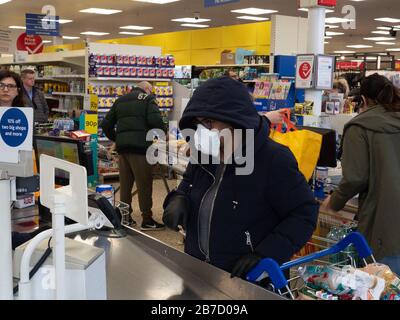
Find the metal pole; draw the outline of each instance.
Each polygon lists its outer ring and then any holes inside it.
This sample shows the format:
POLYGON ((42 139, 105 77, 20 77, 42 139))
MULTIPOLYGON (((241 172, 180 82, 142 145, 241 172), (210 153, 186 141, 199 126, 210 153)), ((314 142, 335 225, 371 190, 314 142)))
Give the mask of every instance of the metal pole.
POLYGON ((11 224, 11 184, 10 180, 6 179, 4 180, 0 180, 0 247, 0 300, 13 300, 13 288, 12 253, 12 240, 11 235, 12 231, 11 224))
POLYGON ((54 262, 55 272, 56 282, 55 280, 56 288, 56 300, 65 300, 66 295, 65 288, 65 220, 64 222, 66 210, 65 205, 65 198, 61 195, 54 195, 54 208, 52 220, 53 221, 54 247, 55 245, 54 256, 54 262))
MULTIPOLYGON (((325 27, 326 9, 323 7, 315 7, 309 8, 308 15, 308 34, 307 53, 318 55, 319 54, 324 54, 324 47, 325 27)), ((314 115, 319 116, 321 115, 322 99, 322 91, 310 89, 311 90, 306 90, 305 97, 306 101, 314 101, 314 107, 313 111, 314 115)))

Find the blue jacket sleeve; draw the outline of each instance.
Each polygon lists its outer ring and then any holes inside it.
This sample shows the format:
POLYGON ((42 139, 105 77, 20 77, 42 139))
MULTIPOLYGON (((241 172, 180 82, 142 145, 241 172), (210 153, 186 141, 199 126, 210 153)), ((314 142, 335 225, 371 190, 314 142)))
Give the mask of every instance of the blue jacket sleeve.
POLYGON ((302 173, 299 171, 297 163, 292 153, 286 148, 276 148, 271 164, 270 175, 266 195, 272 208, 280 218, 280 221, 276 227, 256 248, 256 252, 260 254, 264 257, 272 258, 281 264, 290 260, 292 256, 300 250, 310 239, 316 227, 319 209, 318 205, 314 198, 313 194, 302 173))

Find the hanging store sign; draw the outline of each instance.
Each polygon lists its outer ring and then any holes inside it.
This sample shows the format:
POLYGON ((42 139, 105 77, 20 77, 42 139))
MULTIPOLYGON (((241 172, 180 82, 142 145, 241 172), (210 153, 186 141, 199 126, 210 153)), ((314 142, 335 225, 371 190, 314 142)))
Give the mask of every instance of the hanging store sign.
POLYGON ((17 50, 22 51, 26 51, 30 54, 37 54, 43 52, 43 47, 44 45, 41 36, 37 36, 27 35, 25 32, 18 37, 17 42, 17 50))
POLYGON ((231 3, 236 3, 240 1, 241 0, 204 0, 204 5, 207 9, 207 7, 212 7, 216 6, 223 5, 231 3))
POLYGON ((60 29, 59 16, 52 16, 41 14, 34 14, 26 13, 26 33, 29 35, 33 35, 56 36, 60 36, 60 29))
POLYGON ((299 5, 299 8, 303 8, 320 7, 335 7, 337 4, 337 0, 300 0, 298 1, 299 5))

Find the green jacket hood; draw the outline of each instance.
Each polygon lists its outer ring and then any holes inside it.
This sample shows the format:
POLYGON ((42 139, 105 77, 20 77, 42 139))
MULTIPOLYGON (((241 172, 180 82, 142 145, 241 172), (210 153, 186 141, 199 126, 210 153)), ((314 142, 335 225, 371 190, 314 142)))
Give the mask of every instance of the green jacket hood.
POLYGON ((372 131, 379 133, 393 134, 400 133, 400 112, 388 112, 381 104, 376 106, 372 107, 362 113, 349 122, 346 126, 345 129, 353 125, 359 126, 367 130, 372 131))

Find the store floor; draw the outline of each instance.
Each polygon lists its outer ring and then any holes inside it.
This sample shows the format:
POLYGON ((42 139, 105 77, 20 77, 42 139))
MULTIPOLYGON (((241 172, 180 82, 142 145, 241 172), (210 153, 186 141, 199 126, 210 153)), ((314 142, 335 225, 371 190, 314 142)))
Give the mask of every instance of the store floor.
MULTIPOLYGON (((167 191, 162 180, 160 179, 155 179, 153 185, 153 217, 157 222, 162 222, 163 207, 162 209, 164 200, 167 194, 167 191)), ((163 242, 168 245, 173 247, 183 252, 183 238, 181 234, 167 229, 162 231, 150 231, 145 233, 163 242)), ((142 220, 139 208, 138 199, 137 194, 133 199, 133 208, 134 212, 133 215, 134 219, 137 223, 136 229, 140 230, 140 227, 142 220)), ((169 186, 171 190, 177 186, 177 180, 167 180, 169 186)), ((120 186, 118 182, 111 183, 115 187, 120 186)), ((116 193, 116 200, 119 200, 120 193, 116 193)))

